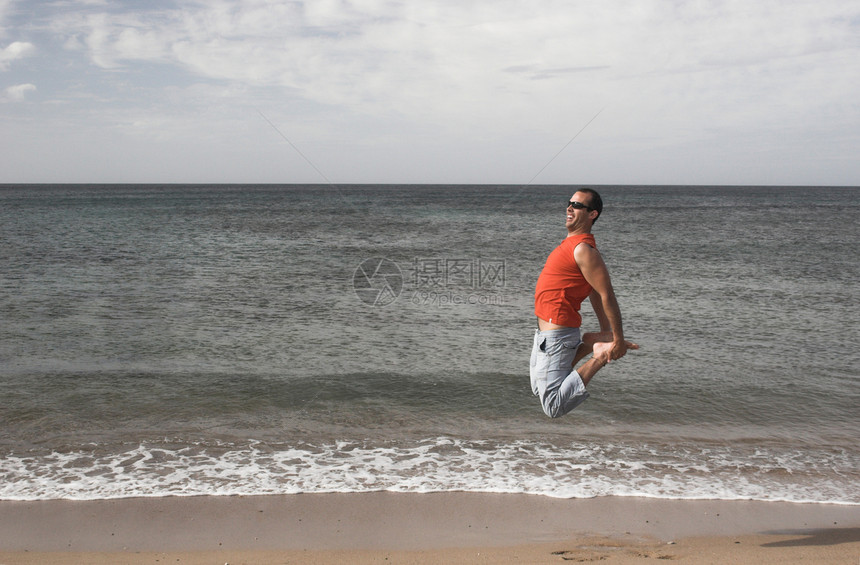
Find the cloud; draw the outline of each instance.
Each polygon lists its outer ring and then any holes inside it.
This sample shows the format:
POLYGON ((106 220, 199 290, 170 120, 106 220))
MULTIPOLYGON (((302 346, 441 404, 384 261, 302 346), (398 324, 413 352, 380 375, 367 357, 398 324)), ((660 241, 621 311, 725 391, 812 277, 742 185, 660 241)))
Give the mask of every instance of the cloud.
POLYGON ((36 86, 28 83, 29 84, 21 84, 8 87, 3 91, 6 99, 13 101, 24 101, 28 93, 36 91, 36 86))
POLYGON ((8 12, 10 7, 14 0, 0 0, 0 34, 3 30, 3 24, 5 17, 8 12))
MULTIPOLYGON (((86 124, 139 139, 157 135, 157 142, 181 137, 186 143, 205 130, 214 144, 231 145, 237 126, 258 137, 259 108, 305 149, 329 156, 349 177, 357 167, 388 171, 390 161, 377 156, 394 151, 399 157, 397 165, 418 177, 449 169, 456 178, 482 179, 506 166, 524 169, 491 178, 529 177, 602 108, 606 109, 576 144, 579 162, 602 167, 599 175, 641 183, 646 168, 661 179, 669 169, 694 172, 716 154, 727 160, 735 154, 791 144, 831 153, 855 148, 860 115, 854 99, 860 87, 860 8, 854 0, 768 0, 720 3, 668 0, 618 0, 614 2, 435 0, 155 0, 151 2, 52 0, 7 16, 8 29, 26 29, 40 49, 26 76, 13 81, 39 83, 40 97, 86 124), (672 155, 692 153, 692 147, 703 147, 699 161, 687 159, 671 168, 672 155), (626 172, 618 163, 642 163, 626 172), (45 78, 34 73, 39 62, 45 78)), ((563 180, 566 154, 553 163, 541 180, 558 171, 563 180)))
POLYGON ((4 71, 8 69, 11 62, 25 57, 32 54, 35 50, 35 46, 30 43, 17 41, 12 43, 0 51, 0 71, 4 71))
POLYGON ((615 96, 619 81, 665 83, 666 89, 654 95, 678 98, 677 89, 694 73, 712 73, 702 84, 705 94, 721 72, 732 80, 732 88, 753 89, 764 77, 751 73, 736 83, 730 69, 755 67, 856 45, 851 5, 837 1, 812 4, 769 1, 735 5, 631 0, 617 3, 574 3, 552 0, 529 4, 508 0, 493 2, 402 2, 375 0, 291 2, 221 0, 217 2, 190 2, 177 9, 155 9, 130 12, 94 11, 76 25, 94 64, 111 70, 138 61, 169 63, 203 78, 293 89, 306 99, 326 104, 351 104, 367 110, 396 110, 405 114, 433 110, 443 115, 481 113, 489 97, 523 111, 541 99, 557 97, 560 89, 573 87, 593 98, 615 96))

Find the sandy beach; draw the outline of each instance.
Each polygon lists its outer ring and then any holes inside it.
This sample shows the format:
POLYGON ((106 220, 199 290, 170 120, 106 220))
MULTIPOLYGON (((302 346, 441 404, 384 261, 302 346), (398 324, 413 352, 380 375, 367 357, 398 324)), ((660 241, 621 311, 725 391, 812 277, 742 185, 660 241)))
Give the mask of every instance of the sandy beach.
POLYGON ((94 563, 206 563, 552 563, 573 562, 642 563, 658 559, 695 563, 860 563, 860 506, 738 501, 682 501, 617 497, 586 499, 559 499, 526 495, 461 493, 403 494, 381 492, 361 494, 314 494, 242 497, 176 497, 84 501, 0 502, 0 563, 94 563))

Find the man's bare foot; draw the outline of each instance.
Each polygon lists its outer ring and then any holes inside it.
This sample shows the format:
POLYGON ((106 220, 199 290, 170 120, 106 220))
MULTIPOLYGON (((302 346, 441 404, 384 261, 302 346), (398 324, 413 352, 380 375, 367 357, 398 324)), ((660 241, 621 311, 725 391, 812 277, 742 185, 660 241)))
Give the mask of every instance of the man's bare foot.
POLYGON ((596 359, 600 360, 604 364, 605 364, 611 361, 610 354, 612 347, 612 342, 597 342, 592 346, 593 356, 596 359))
POLYGON ((581 338, 582 343, 591 351, 591 350, 595 343, 601 342, 612 341, 613 336, 609 330, 605 332, 588 332, 583 334, 581 338))
MULTIPOLYGON (((581 342, 572 363, 573 369, 583 359, 596 351, 595 346, 601 344, 598 349, 603 350, 612 340, 612 333, 608 331, 606 332, 589 332, 582 335, 581 342)), ((600 354, 595 354, 594 357, 599 359, 603 357, 604 365, 611 360, 608 355, 603 352, 600 354)), ((628 349, 639 349, 638 345, 630 341, 624 341, 628 349)))
MULTIPOLYGON (((610 341, 602 341, 593 343, 592 350, 593 354, 592 358, 584 363, 576 370, 585 385, 588 385, 594 375, 603 367, 612 360, 613 343, 610 341)), ((632 342, 625 340, 626 349, 639 349, 638 345, 632 342)))
MULTIPOLYGON (((611 361, 612 342, 597 342, 592 346, 593 353, 593 357, 600 360, 605 364, 611 361)), ((631 341, 625 340, 626 349, 631 350, 639 350, 639 345, 631 341)))
POLYGON ((581 342, 576 353, 571 367, 575 367, 580 361, 593 352, 593 347, 595 343, 613 340, 612 339, 612 333, 607 331, 608 332, 592 332, 584 333, 581 338, 581 342))

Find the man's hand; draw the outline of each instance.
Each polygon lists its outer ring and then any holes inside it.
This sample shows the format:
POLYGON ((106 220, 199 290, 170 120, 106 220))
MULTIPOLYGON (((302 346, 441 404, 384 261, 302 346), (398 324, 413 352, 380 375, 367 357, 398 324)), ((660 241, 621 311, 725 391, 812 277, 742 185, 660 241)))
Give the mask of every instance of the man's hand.
POLYGON ((628 350, 639 350, 639 345, 627 340, 623 340, 618 342, 599 342, 594 344, 593 349, 593 357, 605 364, 622 357, 626 354, 628 350))
POLYGON ((631 349, 635 350, 639 349, 639 346, 631 341, 624 340, 622 341, 613 341, 610 346, 607 352, 608 360, 607 362, 618 359, 626 355, 627 351, 631 349))

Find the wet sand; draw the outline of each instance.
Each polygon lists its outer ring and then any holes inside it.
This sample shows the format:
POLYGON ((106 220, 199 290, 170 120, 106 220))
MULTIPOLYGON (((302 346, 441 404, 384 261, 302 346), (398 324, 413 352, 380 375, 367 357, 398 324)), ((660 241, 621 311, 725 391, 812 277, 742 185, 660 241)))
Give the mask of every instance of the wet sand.
POLYGON ((0 501, 0 564, 27 563, 131 563, 232 563, 549 563, 602 561, 608 563, 640 563, 660 559, 696 563, 860 563, 860 506, 728 501, 685 501, 616 497, 588 499, 558 499, 526 495, 461 493, 405 494, 380 492, 361 494, 314 494, 242 497, 178 497, 83 501, 52 501, 30 502, 0 501))

